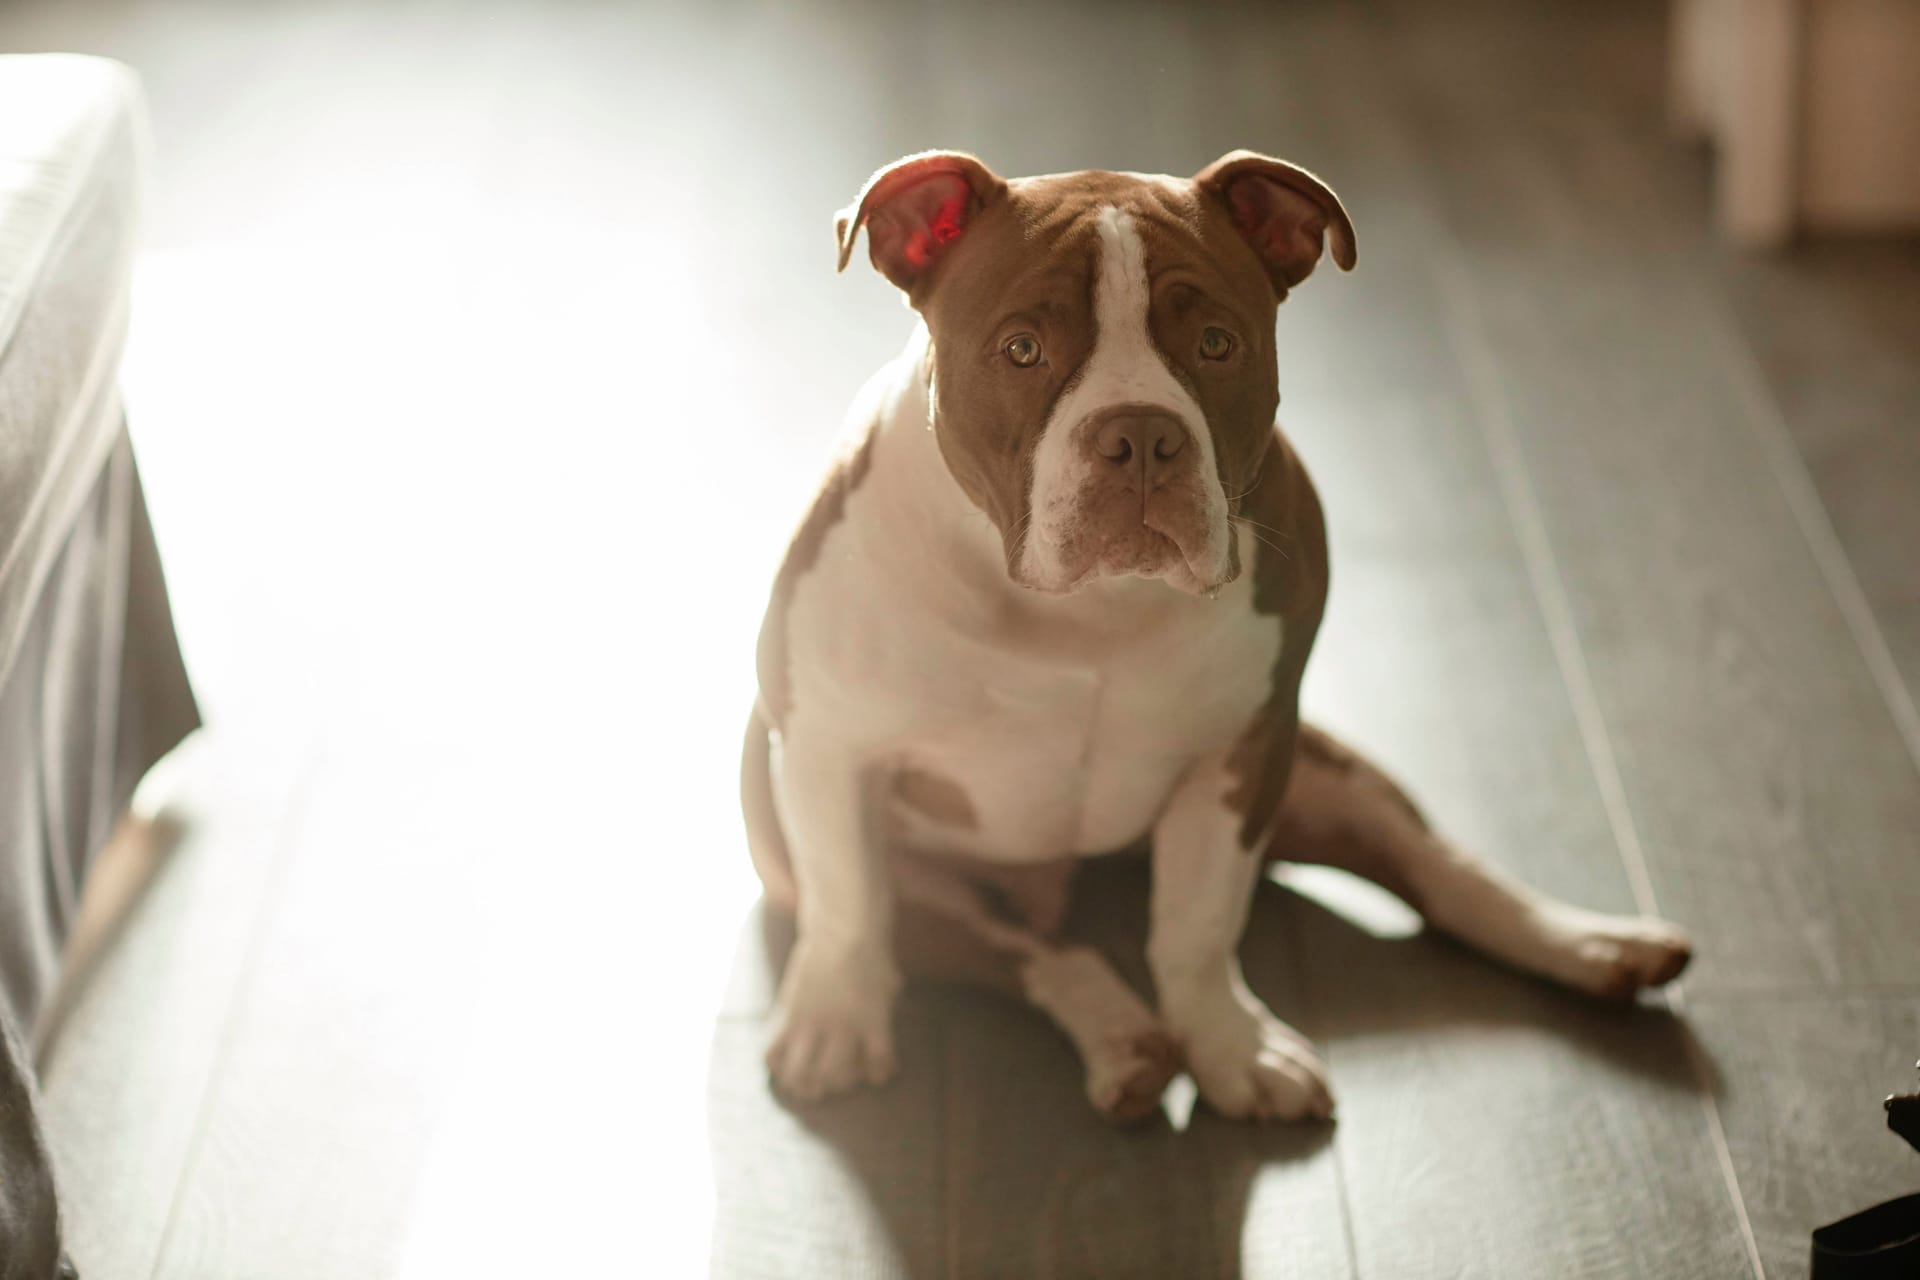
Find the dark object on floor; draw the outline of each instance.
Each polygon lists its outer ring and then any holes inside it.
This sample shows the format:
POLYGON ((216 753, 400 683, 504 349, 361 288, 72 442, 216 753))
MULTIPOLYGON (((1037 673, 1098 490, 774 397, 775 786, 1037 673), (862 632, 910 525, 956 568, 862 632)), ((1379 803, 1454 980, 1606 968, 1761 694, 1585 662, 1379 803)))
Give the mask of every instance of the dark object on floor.
MULTIPOLYGON (((1888 1201, 1813 1232, 1811 1280, 1909 1280, 1920 1273, 1920 1192, 1888 1201)), ((1887 1097, 1888 1127, 1920 1151, 1920 1093, 1887 1097)))
MULTIPOLYGON (((1887 1098, 1884 1105, 1888 1113, 1888 1127, 1920 1152, 1920 1093, 1903 1095, 1894 1095, 1887 1098)), ((1920 1069, 1920 1063, 1916 1063, 1916 1069, 1920 1069)))

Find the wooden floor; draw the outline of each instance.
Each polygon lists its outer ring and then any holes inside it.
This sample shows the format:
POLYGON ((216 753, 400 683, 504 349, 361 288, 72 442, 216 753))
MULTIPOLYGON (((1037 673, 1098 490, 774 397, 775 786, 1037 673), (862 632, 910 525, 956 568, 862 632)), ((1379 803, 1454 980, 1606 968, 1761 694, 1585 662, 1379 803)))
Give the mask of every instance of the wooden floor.
MULTIPOLYGON (((125 382, 192 666, 215 723, 157 786, 188 832, 49 1054, 46 1084, 81 1269, 90 1280, 595 1275, 879 1276, 1796 1277, 1812 1226, 1920 1183, 1878 1108, 1920 1051, 1920 248, 1841 243, 1762 261, 1723 252, 1707 235, 1707 160, 1665 136, 1659 3, 945 4, 232 3, 12 0, 0 7, 0 49, 75 48, 123 57, 144 71, 155 120, 155 190, 125 382), (1281 315, 1283 416, 1330 509, 1336 586, 1305 691, 1309 711, 1388 761, 1451 831, 1531 881, 1596 908, 1660 910, 1692 928, 1700 957, 1671 1006, 1602 1010, 1419 936, 1397 905, 1322 875, 1262 889, 1244 952, 1255 987, 1325 1048, 1342 1106, 1338 1126, 1246 1130, 1175 1094, 1163 1121, 1117 1134, 1087 1114, 1069 1047, 1033 1016, 968 994, 911 993, 899 1017, 904 1075, 886 1092, 796 1112, 770 1099, 758 1059, 781 930, 757 911, 731 789, 762 588, 848 397, 905 335, 908 316, 878 277, 833 274, 828 218, 879 162, 925 146, 971 147, 1007 174, 1099 166, 1188 173, 1235 145, 1285 154, 1329 178, 1355 214, 1361 268, 1300 288, 1281 315)), ((1120 866, 1095 877, 1085 927, 1137 954, 1144 885, 1120 866)))

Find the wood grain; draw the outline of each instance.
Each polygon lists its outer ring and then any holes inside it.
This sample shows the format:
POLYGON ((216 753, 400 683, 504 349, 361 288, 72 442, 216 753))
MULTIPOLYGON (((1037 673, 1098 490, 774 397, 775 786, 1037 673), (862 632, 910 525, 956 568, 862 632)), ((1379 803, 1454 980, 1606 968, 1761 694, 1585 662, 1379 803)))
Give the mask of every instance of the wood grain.
POLYGON ((1723 1099, 1730 1148, 1752 1211, 1758 1239, 1769 1277, 1805 1275, 1811 1229, 1920 1187, 1920 1164, 1909 1147, 1888 1129, 1881 1101, 1888 1093, 1913 1091, 1915 1058, 1920 1056, 1920 984, 1880 995, 1826 995, 1784 999, 1702 998, 1690 1010, 1690 1023, 1716 1061, 1726 1084, 1723 1099))
POLYGON ((262 911, 262 934, 221 1037, 194 1148, 182 1173, 156 1277, 245 1275, 267 1258, 285 1275, 391 1274, 400 1256, 424 1158, 462 1051, 470 1053, 473 990, 464 982, 476 945, 466 883, 455 871, 487 853, 483 830, 460 827, 466 781, 424 769, 388 770, 365 757, 321 761, 301 811, 302 820, 262 911))
POLYGON ((1737 1276, 1747 1273, 1747 1257, 1708 1134, 1685 1023, 1658 1006, 1625 1010, 1596 1006, 1531 980, 1502 972, 1451 944, 1428 938, 1380 939, 1327 911, 1302 909, 1298 925, 1342 1098, 1339 1144, 1348 1177, 1361 1275, 1737 1276))
POLYGON ((708 1109, 718 1201, 713 1230, 712 1275, 725 1280, 755 1280, 793 1275, 926 1276, 946 1274, 947 1215, 945 1074, 941 1062, 945 1013, 937 1000, 911 996, 896 1025, 900 1078, 883 1089, 809 1107, 790 1109, 769 1094, 764 1063, 765 1033, 760 1021, 723 1021, 714 1034, 708 1109))
POLYGON ((1920 412, 1920 311, 1911 304, 1920 286, 1920 249, 1911 240, 1831 243, 1808 247, 1785 260, 1715 259, 1715 277, 1781 420, 1791 432, 1867 599, 1872 605, 1909 693, 1920 688, 1920 651, 1913 619, 1920 614, 1920 559, 1906 552, 1920 537, 1920 518, 1912 495, 1920 491, 1920 439, 1911 428, 1920 412))
POLYGON ((178 783, 166 789, 166 811, 182 832, 142 899, 133 905, 113 946, 103 953, 73 1000, 43 1061, 43 1091, 63 1195, 70 1252, 86 1275, 149 1276, 156 1267, 178 1189, 199 1140, 201 1114, 229 1043, 227 1034, 262 933, 265 902, 300 818, 299 800, 313 764, 312 745, 282 730, 273 739, 248 741, 237 732, 218 742, 203 734, 170 763, 178 783))
POLYGON ((1458 41, 1407 36, 1395 41, 1402 107, 1460 254, 1450 271, 1461 341, 1496 370, 1488 411, 1516 423, 1521 458, 1540 510, 1660 899, 1695 927, 1705 945, 1694 985, 1902 980, 1920 957, 1920 939, 1899 923, 1920 916, 1920 865, 1893 833, 1920 821, 1920 782, 1750 422, 1737 371, 1721 360, 1729 320, 1698 260, 1698 237, 1672 218, 1642 218, 1663 194, 1648 143, 1618 116, 1590 109, 1549 116, 1550 128, 1526 127, 1524 115, 1489 117, 1466 131, 1451 89, 1469 52, 1458 41))
MULTIPOLYGON (((1333 1125, 1249 1126, 1223 1120, 1196 1102, 1190 1081, 1170 1089, 1162 1114, 1128 1129, 1115 1129, 1085 1101, 1082 1066, 1068 1042, 1034 1013, 993 999, 949 996, 944 1078, 947 1245, 945 1274, 956 1276, 1190 1276, 1230 1280, 1301 1275, 1337 1277, 1354 1273, 1333 1125)), ((1122 859, 1083 872, 1067 933, 1101 947, 1137 987, 1147 991, 1144 946, 1149 875, 1142 860, 1122 859)), ((1257 900, 1243 960, 1250 985, 1280 1014, 1311 1035, 1318 1032, 1298 977, 1298 959, 1283 923, 1285 892, 1270 885, 1257 900)))

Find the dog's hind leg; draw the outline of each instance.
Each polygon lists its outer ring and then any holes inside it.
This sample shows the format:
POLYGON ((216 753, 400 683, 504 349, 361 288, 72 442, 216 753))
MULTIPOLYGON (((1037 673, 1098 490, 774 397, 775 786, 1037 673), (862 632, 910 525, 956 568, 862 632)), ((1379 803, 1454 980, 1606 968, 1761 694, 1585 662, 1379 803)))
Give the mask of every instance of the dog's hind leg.
POLYGON ((1510 965, 1604 998, 1629 999, 1642 988, 1659 986, 1677 976, 1690 960, 1690 945, 1679 929, 1661 919, 1607 916, 1557 901, 1516 881, 1435 834, 1417 808, 1386 774, 1316 727, 1301 726, 1291 780, 1268 853, 1274 859, 1339 867, 1378 883, 1411 904, 1430 925, 1510 965))
MULTIPOLYGON (((1031 1002, 1060 1026, 1083 1058, 1088 1096, 1097 1109, 1119 1121, 1149 1115, 1183 1062, 1178 1047, 1157 1016, 1094 948, 1060 945, 1050 939, 1064 911, 1070 864, 1044 869, 995 869, 986 882, 944 861, 900 853, 891 859, 896 899, 894 914, 894 956, 907 978, 990 987, 1031 1002), (988 888, 996 890, 1012 910, 999 912, 987 897, 988 888)), ((767 723, 756 707, 747 727, 742 759, 742 798, 751 856, 770 905, 791 914, 799 897, 770 788, 767 723)))
POLYGON ((1097 1111, 1121 1121, 1140 1119, 1155 1110, 1167 1084, 1183 1065, 1178 1046, 1152 1009, 1132 990, 1100 952, 1090 947, 1057 944, 1027 924, 995 909, 979 883, 966 873, 932 858, 901 854, 893 859, 899 915, 896 927, 896 952, 903 971, 910 977, 984 985, 1025 997, 1063 1030, 1084 1060, 1086 1092, 1097 1111))

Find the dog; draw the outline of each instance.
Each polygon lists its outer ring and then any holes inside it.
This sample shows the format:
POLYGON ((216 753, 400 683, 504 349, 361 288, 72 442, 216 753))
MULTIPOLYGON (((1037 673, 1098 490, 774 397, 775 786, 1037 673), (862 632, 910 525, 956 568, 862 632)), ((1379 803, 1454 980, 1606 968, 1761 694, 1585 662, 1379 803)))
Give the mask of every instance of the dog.
POLYGON ((1229 153, 1190 178, 1096 171, 1006 180, 970 154, 938 150, 881 168, 835 221, 841 270, 865 229, 871 260, 920 316, 910 343, 857 397, 845 441, 773 581, 757 654, 759 693, 747 729, 741 781, 750 852, 770 903, 797 916, 796 941, 779 987, 766 1063, 776 1090, 806 1102, 889 1080, 896 1068, 889 1021, 904 976, 988 984, 1027 999, 1060 1025, 1082 1056, 1091 1105, 1121 1121, 1156 1111, 1166 1083, 1185 1068, 1208 1106, 1229 1118, 1330 1118, 1334 1106, 1322 1058, 1247 987, 1236 954, 1255 885, 1272 859, 1333 865, 1385 886, 1442 931, 1515 968, 1617 1001, 1675 978, 1691 958, 1686 935, 1667 921, 1593 914, 1526 888, 1437 835, 1393 780, 1298 714, 1299 683, 1328 598, 1327 541, 1316 488, 1277 423, 1276 309, 1327 254, 1344 271, 1356 266, 1355 228, 1336 193, 1304 168, 1247 150, 1229 153), (1138 995, 1099 952, 1061 940, 1060 927, 1076 862, 1151 839, 1148 957, 1158 1008, 1138 995))

